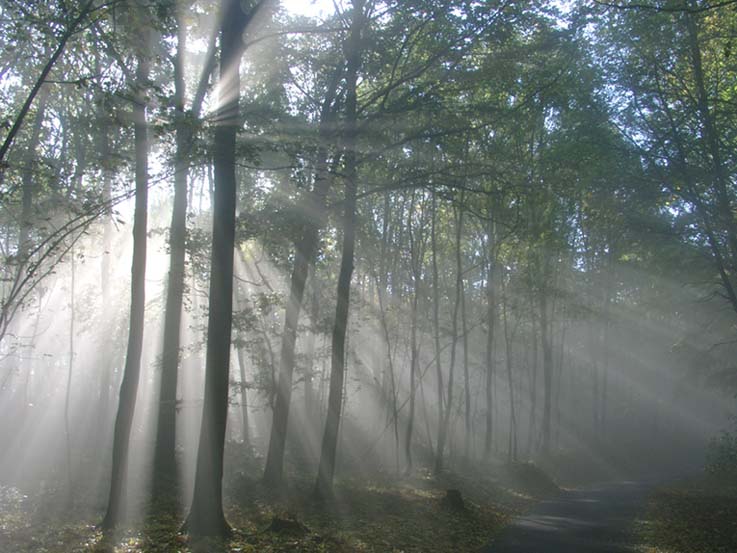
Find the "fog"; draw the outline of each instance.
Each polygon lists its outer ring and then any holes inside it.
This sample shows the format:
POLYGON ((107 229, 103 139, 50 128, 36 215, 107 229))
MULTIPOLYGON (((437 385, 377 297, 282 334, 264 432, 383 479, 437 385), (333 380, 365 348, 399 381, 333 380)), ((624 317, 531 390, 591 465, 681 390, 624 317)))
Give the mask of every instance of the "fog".
POLYGON ((737 244, 734 92, 737 72, 730 48, 734 25, 728 3, 487 2, 342 0, 335 2, 84 0, 43 7, 21 2, 0 5, 0 347, 0 550, 39 551, 53 540, 57 551, 212 551, 215 547, 236 551, 511 551, 503 540, 549 507, 559 522, 570 505, 596 504, 616 515, 618 492, 627 497, 628 515, 594 524, 588 512, 570 518, 643 541, 678 523, 663 521, 668 489, 713 493, 700 504, 719 514, 737 476, 735 341, 737 244))

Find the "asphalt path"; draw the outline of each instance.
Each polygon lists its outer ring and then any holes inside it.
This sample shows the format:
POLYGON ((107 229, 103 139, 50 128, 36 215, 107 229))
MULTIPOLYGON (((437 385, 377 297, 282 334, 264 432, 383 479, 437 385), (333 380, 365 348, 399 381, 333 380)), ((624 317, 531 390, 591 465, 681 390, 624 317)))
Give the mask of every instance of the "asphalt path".
POLYGON ((632 524, 644 508, 646 496, 652 485, 632 482, 615 482, 581 490, 565 491, 556 498, 542 502, 527 515, 516 519, 490 544, 479 553, 630 553, 635 551, 631 542, 632 524))

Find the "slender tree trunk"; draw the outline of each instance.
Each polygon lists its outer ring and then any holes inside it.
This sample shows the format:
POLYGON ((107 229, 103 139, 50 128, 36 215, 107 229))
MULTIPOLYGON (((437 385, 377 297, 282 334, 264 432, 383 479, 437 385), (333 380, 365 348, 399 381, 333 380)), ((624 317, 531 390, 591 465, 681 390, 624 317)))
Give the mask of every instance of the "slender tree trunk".
MULTIPOLYGON (((547 285, 544 285, 540 297, 540 324, 543 355, 544 402, 543 407, 542 430, 542 451, 544 455, 550 453, 551 435, 552 391, 553 361, 553 354, 551 330, 551 321, 552 315, 549 311, 547 289, 547 285)), ((544 273, 547 276, 550 272, 546 270, 544 273)))
POLYGON ((64 422, 66 453, 67 483, 68 489, 68 499, 71 504, 73 485, 72 470, 72 455, 70 415, 71 395, 71 389, 74 365, 74 359, 75 353, 74 346, 75 324, 75 294, 76 276, 74 252, 74 248, 72 248, 70 254, 71 260, 70 267, 71 271, 70 288, 70 300, 69 353, 67 377, 64 410, 64 422))
POLYGON ((413 230, 412 216, 414 211, 415 198, 413 193, 407 220, 407 225, 410 248, 411 267, 413 284, 413 292, 410 319, 411 328, 410 333, 410 376, 409 383, 410 389, 408 423, 405 439, 405 454, 407 461, 406 473, 411 474, 413 465, 412 456, 412 441, 415 417, 417 375, 419 368, 418 323, 418 305, 420 293, 422 262, 422 258, 424 254, 424 249, 416 244, 415 234, 413 230))
POLYGON ((392 402, 391 400, 392 414, 391 412, 394 434, 395 469, 398 474, 400 469, 399 452, 400 444, 399 446, 398 393, 397 378, 394 363, 389 330, 384 306, 383 295, 383 289, 384 285, 376 277, 377 292, 380 314, 380 319, 383 332, 384 345, 386 346, 391 388, 392 402))
POLYGON ((247 392, 248 388, 246 372, 246 363, 244 347, 239 344, 236 348, 239 367, 240 379, 241 412, 242 434, 242 439, 245 447, 249 449, 251 444, 250 435, 250 426, 248 410, 247 392))
MULTIPOLYGON (((102 195, 105 208, 102 220, 103 232, 102 240, 103 244, 103 253, 101 257, 100 276, 100 283, 102 299, 102 304, 106 309, 111 306, 110 297, 110 283, 111 267, 110 260, 112 253, 113 226, 112 217, 112 179, 110 142, 111 120, 108 111, 108 107, 102 99, 99 104, 98 120, 100 121, 100 130, 99 141, 103 187, 102 195)), ((105 434, 99 435, 98 440, 108 436, 108 423, 110 418, 111 408, 110 388, 112 384, 113 368, 116 356, 109 354, 103 356, 99 380, 98 413, 100 423, 99 428, 105 434)), ((106 326, 108 330, 112 328, 114 315, 109 315, 106 321, 106 326)))
MULTIPOLYGON (((148 160, 148 137, 146 115, 145 92, 140 92, 134 101, 133 108, 135 154, 135 183, 136 188, 133 233, 133 257, 131 273, 131 302, 129 336, 124 369, 120 388, 118 408, 114 429, 111 485, 106 514, 101 525, 106 530, 112 529, 119 523, 122 515, 124 483, 127 473, 130 437, 140 374, 140 370, 143 342, 147 232, 148 160)), ((136 76, 139 87, 144 90, 148 81, 149 63, 147 56, 147 48, 150 37, 150 31, 145 29, 144 52, 139 56, 136 76)))
POLYGON ((494 333, 496 321, 496 296, 494 288, 495 284, 496 247, 495 240, 495 226, 492 213, 490 213, 489 223, 487 231, 487 281, 486 286, 487 320, 488 330, 487 330, 485 355, 486 371, 485 391, 486 397, 486 424, 484 444, 484 456, 487 461, 491 456, 493 440, 493 403, 494 369, 494 333))
POLYGON ((243 46, 243 34, 248 23, 263 2, 247 8, 234 0, 225 0, 222 5, 219 99, 214 140, 214 171, 212 252, 210 272, 208 326, 203 411, 197 456, 193 497, 186 527, 191 534, 197 536, 225 536, 231 531, 223 513, 222 496, 223 459, 228 407, 230 351, 232 323, 235 214, 237 187, 235 166, 236 158, 236 136, 240 124, 239 103, 240 81, 239 69, 243 46))
MULTIPOLYGON (((461 276, 460 299, 460 309, 462 340, 463 358, 464 382, 465 405, 464 406, 464 427, 465 431, 464 448, 464 457, 467 462, 470 458, 472 437, 471 418, 471 407, 472 405, 470 383, 468 351, 468 330, 466 312, 466 301, 465 284, 461 276)), ((460 210, 465 209, 462 203, 460 210)), ((459 269, 461 268, 459 263, 459 269)))
POLYGON ((437 221, 437 195, 434 189, 432 195, 431 245, 432 253, 433 309, 433 333, 435 352, 435 360, 437 385, 438 433, 438 440, 435 455, 436 467, 442 454, 441 449, 440 435, 443 424, 444 402, 443 393, 444 387, 441 360, 440 333, 439 313, 440 295, 439 288, 440 284, 439 279, 437 257, 437 235, 436 231, 437 221))
POLYGON ((452 338, 447 388, 447 400, 440 426, 438 432, 437 449, 434 470, 436 474, 440 474, 443 469, 443 461, 444 449, 449 429, 450 418, 452 410, 452 406, 458 332, 458 316, 461 302, 463 283, 461 241, 463 223, 463 209, 459 207, 456 228, 456 238, 455 242, 456 256, 456 290, 454 306, 452 317, 452 338))
POLYGON ((558 370, 555 400, 555 434, 554 443, 557 448, 560 444, 559 439, 561 419, 561 392, 563 381, 563 372, 565 345, 565 339, 567 328, 564 326, 561 332, 560 346, 558 357, 558 370))
POLYGON ((184 71, 184 55, 186 48, 186 31, 179 8, 176 8, 178 43, 174 66, 175 139, 176 143, 174 182, 174 195, 169 237, 170 255, 170 266, 167 283, 164 323, 156 440, 154 458, 154 476, 153 483, 154 497, 159 500, 168 499, 176 489, 177 477, 176 444, 176 425, 178 372, 180 353, 182 303, 184 292, 186 224, 189 154, 192 136, 191 123, 186 120, 184 109, 185 90, 184 71))
POLYGON ((345 205, 343 219, 343 238, 340 270, 338 279, 336 311, 332 339, 330 386, 328 400, 328 409, 321 449, 321 453, 315 489, 316 494, 323 497, 332 495, 333 480, 335 471, 338 435, 342 406, 345 363, 345 344, 350 302, 350 287, 354 260, 357 183, 357 168, 356 145, 357 95, 356 91, 358 72, 361 61, 361 33, 364 22, 364 0, 353 0, 353 11, 350 31, 344 47, 346 59, 346 98, 345 102, 346 126, 344 139, 345 147, 345 205))
POLYGON ((313 265, 313 273, 311 277, 310 321, 310 333, 308 338, 307 353, 307 357, 305 369, 305 410, 308 428, 312 431, 316 423, 318 410, 316 402, 314 386, 315 366, 317 356, 316 353, 318 326, 319 309, 320 305, 319 291, 313 265))
MULTIPOLYGON (((282 335, 279 375, 269 444, 264 473, 264 481, 271 486, 280 486, 283 482, 283 467, 294 369, 298 322, 303 303, 305 284, 319 246, 319 230, 324 226, 327 193, 330 181, 328 175, 327 158, 328 152, 324 145, 318 150, 315 174, 314 190, 307 197, 306 205, 307 219, 302 237, 295 245, 295 259, 290 282, 290 294, 285 313, 284 329, 282 335)), ((329 134, 328 127, 332 120, 332 111, 339 73, 335 70, 321 109, 321 137, 324 141, 329 134)))
POLYGON ((509 446, 508 447, 508 460, 511 462, 517 462, 517 426, 514 395, 514 391, 512 369, 512 342, 509 329, 509 325, 507 311, 507 302, 506 287, 502 276, 502 310, 505 346, 505 351, 507 375, 509 393, 510 411, 509 446))
MULTIPOLYGON (((538 385, 539 346, 538 333, 538 319, 535 310, 535 303, 534 290, 531 289, 529 302, 530 306, 531 320, 531 331, 532 361, 529 367, 529 395, 530 403, 529 426, 527 441, 527 457, 533 456, 534 438, 536 432, 538 385)), ((532 275, 529 280, 532 282, 532 275)), ((528 360, 526 355, 526 362, 528 360)))

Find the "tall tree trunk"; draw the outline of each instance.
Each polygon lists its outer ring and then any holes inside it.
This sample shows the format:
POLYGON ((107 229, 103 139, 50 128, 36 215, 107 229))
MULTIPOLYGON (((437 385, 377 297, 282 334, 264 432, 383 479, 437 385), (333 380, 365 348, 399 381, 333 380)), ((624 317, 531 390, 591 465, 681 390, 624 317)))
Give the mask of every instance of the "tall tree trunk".
POLYGON ((495 226, 492 213, 490 213, 489 222, 487 230, 487 281, 486 286, 487 320, 488 329, 486 339, 485 361, 486 365, 485 393, 486 399, 486 424, 484 444, 484 456, 486 460, 490 459, 493 441, 493 399, 494 373, 494 334, 496 318, 495 269, 496 259, 495 226))
POLYGON ((128 344, 123 375, 120 387, 118 409, 115 422, 113 444, 113 456, 111 484, 106 515, 100 525, 105 529, 110 530, 119 523, 122 515, 124 483, 127 473, 130 437, 140 374, 141 357, 142 353, 145 303, 145 281, 147 234, 148 156, 148 140, 145 97, 149 71, 148 48, 151 32, 145 28, 143 51, 139 54, 136 78, 140 92, 136 96, 133 105, 135 157, 135 206, 133 232, 133 256, 131 274, 131 302, 128 344))
POLYGON ((454 306, 452 316, 452 338, 448 378, 446 403, 438 433, 437 446, 434 471, 436 475, 442 472, 444 464, 443 458, 445 445, 450 427, 450 418, 452 410, 452 406, 458 332, 458 316, 461 302, 463 285, 462 262, 461 240, 463 224, 463 211, 462 206, 458 210, 455 245, 456 253, 456 290, 454 306))
MULTIPOLYGON (((418 306, 420 294, 422 263, 424 254, 423 241, 418 247, 413 228, 412 216, 415 210, 415 194, 413 193, 407 220, 407 229, 409 241, 413 292, 412 298, 410 319, 410 374, 409 385, 410 389, 408 423, 405 438, 405 454, 407 462, 406 474, 411 474, 413 466, 412 453, 412 441, 415 418, 416 391, 419 366, 418 321, 418 306)), ((422 219, 418 224, 422 225, 422 219)))
POLYGON ((510 334, 507 309, 508 300, 504 280, 504 276, 502 276, 502 311, 505 347, 506 364, 510 407, 510 420, 508 450, 508 460, 511 462, 517 462, 517 426, 515 406, 512 367, 512 338, 510 334))
POLYGON ((398 474, 400 469, 399 450, 399 424, 398 391, 396 370, 395 369, 389 329, 384 306, 383 293, 386 285, 376 278, 376 282, 381 324, 383 333, 383 339, 386 350, 387 361, 388 363, 392 397, 391 406, 392 410, 391 413, 394 436, 395 470, 398 474))
MULTIPOLYGON (((529 302, 530 306, 531 320, 531 331, 532 361, 529 367, 529 399, 530 403, 529 426, 527 440, 527 457, 533 456, 534 439, 536 431, 538 386, 537 382, 538 374, 539 357, 538 320, 535 310, 535 296, 534 289, 531 289, 529 302)), ((532 282, 532 275, 530 275, 530 282, 532 282)), ((527 355, 525 355, 526 361, 528 361, 527 355)))
POLYGON ((305 411, 308 428, 312 431, 316 423, 318 410, 315 396, 314 383, 316 355, 319 309, 320 305, 319 290, 313 265, 313 271, 310 278, 311 286, 310 311, 309 315, 310 323, 310 331, 308 340, 304 379, 305 379, 305 411))
MULTIPOLYGON (((460 309, 462 340, 464 380, 464 395, 465 399, 464 412, 464 427, 465 431, 464 444, 464 457, 467 462, 470 458, 472 437, 471 418, 471 410, 472 402, 471 397, 469 367, 468 352, 468 330, 466 312, 466 300, 465 287, 461 264, 461 255, 459 250, 458 257, 458 268, 461 272, 460 287, 460 309)), ((460 209, 464 209, 463 201, 462 199, 460 209)), ((461 196, 463 199, 463 192, 461 196)))
MULTIPOLYGON (((542 451, 544 455, 550 453, 551 435, 552 393, 553 361, 552 332, 552 316, 548 304, 548 287, 546 282, 540 292, 540 325, 543 356, 543 366, 544 394, 542 428, 542 451)), ((550 273, 547 269, 548 262, 545 261, 546 269, 543 276, 547 279, 550 273)))
POLYGON ((175 132, 176 150, 174 162, 174 195, 169 237, 170 255, 170 266, 167 283, 164 323, 156 441, 155 445, 153 489, 155 499, 165 500, 176 494, 177 471, 176 450, 176 427, 178 372, 180 353, 182 303, 184 291, 186 224, 189 154, 192 132, 191 123, 185 118, 184 103, 185 96, 184 65, 184 56, 186 48, 186 30, 179 8, 175 7, 178 40, 177 51, 174 61, 174 76, 175 132))
POLYGON ((558 356, 558 370, 555 400, 555 434, 554 443, 556 447, 560 447, 559 434, 560 436, 561 413, 561 394, 563 382, 563 368, 565 357, 565 339, 567 328, 564 326, 561 332, 560 345, 558 356))
POLYGON ((242 435, 242 439, 245 447, 249 449, 251 444, 250 433, 250 426, 248 410, 247 392, 248 388, 246 370, 246 363, 244 347, 240 344, 236 347, 240 378, 241 413, 242 435))
POLYGON ((346 116, 344 141, 345 149, 345 205, 343 219, 343 240, 341 254, 341 265, 338 279, 336 311, 331 344, 331 370, 328 400, 328 409, 321 449, 321 453, 315 489, 316 494, 323 497, 331 495, 336 462, 338 434, 342 407, 345 364, 345 344, 350 302, 350 287, 354 260, 357 183, 356 129, 357 113, 357 80, 361 59, 361 33, 364 22, 364 0, 353 0, 351 27, 344 48, 346 60, 346 93, 345 108, 346 116))
MULTIPOLYGON (((103 306, 110 306, 110 277, 111 273, 110 264, 113 234, 112 205, 112 180, 110 140, 111 128, 111 119, 108 112, 108 107, 103 100, 105 96, 103 95, 99 104, 98 120, 100 121, 99 131, 100 129, 99 142, 103 187, 102 196, 105 207, 102 223, 103 227, 103 253, 101 257, 100 276, 100 283, 103 306)), ((99 380, 98 413, 101 431, 107 436, 107 424, 110 418, 110 389, 112 384, 114 355, 103 355, 99 380)), ((111 315, 106 322, 108 329, 112 328, 111 315)))
MULTIPOLYGON (((433 189, 432 194, 431 244, 432 256, 433 322, 433 333, 435 353, 435 361, 437 386, 438 432, 438 439, 440 436, 440 430, 443 425, 444 402, 443 391, 444 389, 441 359, 440 330, 439 314, 440 296, 439 287, 440 287, 437 258, 437 234, 436 230, 437 222, 437 193, 433 189)), ((436 466, 437 466, 441 448, 440 440, 438 440, 435 455, 436 466)))
MULTIPOLYGON (((284 329, 282 335, 279 374, 269 444, 264 473, 264 481, 271 486, 280 486, 283 482, 283 464, 291 397, 298 324, 303 302, 305 286, 310 268, 314 263, 319 244, 319 232, 324 224, 326 207, 326 198, 330 183, 327 164, 328 150, 324 144, 318 149, 313 191, 307 195, 305 204, 307 217, 303 230, 302 238, 297 241, 295 249, 295 259, 290 282, 290 294, 285 313, 284 329)), ((329 133, 328 127, 332 120, 332 110, 340 72, 335 70, 321 108, 320 137, 325 142, 329 133)))
POLYGON ((232 322, 235 215, 237 188, 235 165, 237 131, 240 125, 239 104, 240 80, 239 70, 243 47, 243 36, 246 26, 263 2, 247 7, 234 0, 224 0, 222 4, 219 98, 214 141, 214 171, 212 252, 210 272, 208 326, 203 411, 197 456, 193 497, 186 525, 189 532, 196 536, 225 536, 231 531, 223 513, 222 496, 223 457, 228 407, 230 353, 232 322))
POLYGON ((70 265, 71 272, 70 287, 70 300, 69 349, 68 366, 64 410, 64 423, 66 454, 66 461, 68 494, 67 498, 70 504, 72 500, 73 483, 72 474, 72 453, 70 415, 71 395, 71 389, 74 365, 74 360, 75 352, 74 347, 75 325, 75 296, 76 280, 75 253, 73 247, 70 253, 71 260, 70 265))

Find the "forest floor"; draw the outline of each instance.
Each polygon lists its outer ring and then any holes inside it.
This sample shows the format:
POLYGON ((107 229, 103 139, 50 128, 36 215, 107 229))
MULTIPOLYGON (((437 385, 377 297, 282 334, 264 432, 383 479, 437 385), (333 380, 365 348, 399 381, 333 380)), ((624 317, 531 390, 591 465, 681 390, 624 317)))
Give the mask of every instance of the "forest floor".
POLYGON ((650 497, 644 519, 638 524, 637 533, 642 544, 639 550, 644 553, 735 553, 737 549, 737 483, 728 483, 706 476, 699 476, 658 488, 650 497))
POLYGON ((193 543, 179 531, 181 519, 161 514, 150 516, 145 523, 128 529, 113 538, 104 536, 94 526, 100 513, 82 509, 50 510, 53 499, 28 497, 11 488, 0 488, 0 551, 18 553, 191 553, 211 553, 225 551, 233 553, 320 552, 434 553, 453 551, 477 551, 508 523, 511 517, 527 510, 542 497, 555 493, 556 487, 530 465, 520 465, 462 476, 448 473, 436 479, 427 471, 419 471, 411 478, 382 477, 339 480, 333 501, 318 502, 311 497, 311 481, 291 479, 290 487, 279 494, 265 488, 259 480, 240 474, 231 479, 226 489, 227 516, 234 529, 233 537, 225 543, 202 542, 193 543), (448 489, 461 491, 463 507, 449 505, 444 499, 448 489))

